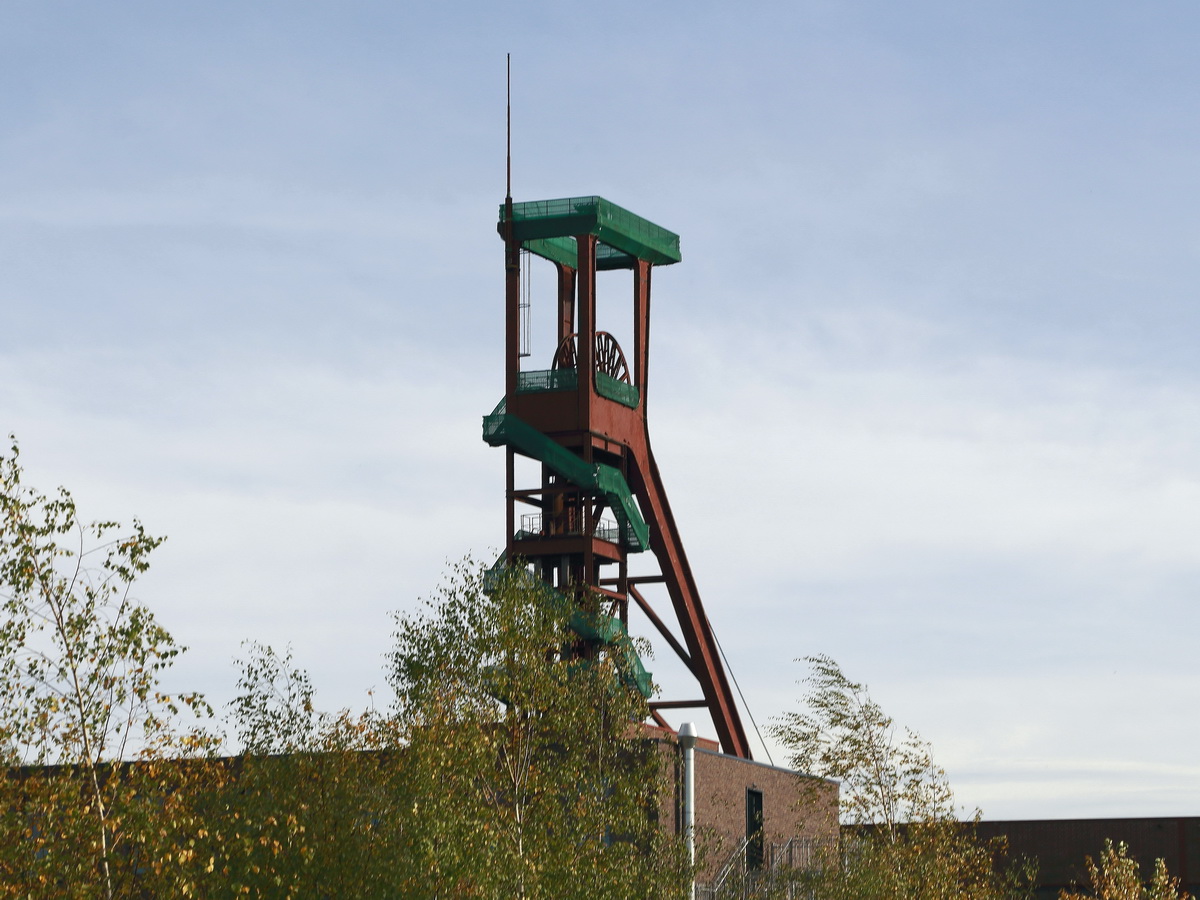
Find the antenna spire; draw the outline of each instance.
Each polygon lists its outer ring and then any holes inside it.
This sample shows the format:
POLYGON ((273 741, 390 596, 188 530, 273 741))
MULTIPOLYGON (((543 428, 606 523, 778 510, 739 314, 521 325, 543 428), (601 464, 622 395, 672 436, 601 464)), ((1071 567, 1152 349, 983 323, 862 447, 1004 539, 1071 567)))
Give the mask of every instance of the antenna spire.
POLYGON ((506 53, 506 203, 510 210, 512 196, 511 185, 512 181, 511 174, 511 53, 506 53))

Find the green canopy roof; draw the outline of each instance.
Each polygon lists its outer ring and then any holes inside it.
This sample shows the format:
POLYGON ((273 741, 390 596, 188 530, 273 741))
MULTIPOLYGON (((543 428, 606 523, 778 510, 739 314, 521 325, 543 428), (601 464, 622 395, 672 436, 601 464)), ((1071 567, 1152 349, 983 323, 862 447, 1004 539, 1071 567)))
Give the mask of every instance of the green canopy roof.
MULTIPOLYGON (((573 267, 577 266, 576 234, 594 234, 598 237, 597 269, 633 268, 635 259, 642 259, 654 265, 668 265, 681 261, 678 235, 648 221, 598 196, 513 203, 513 232, 523 247, 544 258, 573 267)), ((499 231, 504 234, 505 206, 501 204, 499 231)))

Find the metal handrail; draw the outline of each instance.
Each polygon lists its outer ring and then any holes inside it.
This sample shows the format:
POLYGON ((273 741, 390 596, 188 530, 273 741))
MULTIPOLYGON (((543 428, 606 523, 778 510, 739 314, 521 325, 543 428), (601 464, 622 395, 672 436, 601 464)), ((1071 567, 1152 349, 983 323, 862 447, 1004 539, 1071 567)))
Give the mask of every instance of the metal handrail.
MULTIPOLYGON (((525 538, 533 538, 545 536, 545 531, 543 527, 543 514, 539 513, 532 514, 522 514, 518 535, 525 538)), ((601 518, 596 521, 591 535, 600 540, 615 543, 620 541, 620 526, 613 519, 601 518)), ((564 535, 577 536, 586 534, 582 523, 577 522, 576 527, 572 528, 568 525, 567 529, 556 532, 557 535, 564 535)))
POLYGON ((750 841, 750 837, 745 837, 739 843, 730 856, 728 861, 719 872, 717 878, 709 885, 710 897, 716 897, 727 879, 739 866, 744 870, 746 857, 745 853, 750 841))
MULTIPOLYGON (((754 874, 754 879, 765 878, 769 881, 785 868, 810 870, 815 862, 815 850, 827 842, 811 837, 794 836, 782 844, 770 844, 766 859, 766 866, 761 872, 754 874)), ((706 885, 697 884, 697 899, 702 900, 718 900, 722 896, 735 896, 727 892, 734 886, 728 882, 735 873, 742 877, 741 891, 735 895, 741 897, 751 896, 746 892, 753 888, 747 881, 752 873, 746 867, 746 851, 751 839, 742 838, 714 880, 706 885)))

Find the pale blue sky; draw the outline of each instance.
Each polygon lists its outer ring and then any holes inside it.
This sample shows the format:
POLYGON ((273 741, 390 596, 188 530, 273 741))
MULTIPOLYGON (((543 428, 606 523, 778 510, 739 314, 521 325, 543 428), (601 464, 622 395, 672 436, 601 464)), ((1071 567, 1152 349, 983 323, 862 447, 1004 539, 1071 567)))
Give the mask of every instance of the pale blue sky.
MULTIPOLYGON (((612 4, 152 3, 7 2, 0 12, 0 421, 17 434, 36 482, 71 486, 92 516, 141 518, 170 538, 140 592, 191 651, 175 677, 223 702, 233 690, 232 657, 243 638, 293 645, 330 706, 359 705, 381 676, 392 611, 434 588, 447 561, 501 545, 503 458, 479 440, 479 420, 501 394, 502 257, 493 222, 503 193, 504 52, 513 52, 514 192, 519 200, 598 193, 681 234, 684 264, 656 272, 651 426, 659 462, 713 624, 761 724, 796 702, 797 656, 826 652, 936 746, 964 805, 998 818, 1200 813, 1195 635, 1200 624, 1200 369, 1196 366, 1200 11, 1192 3, 970 3, 612 4)), ((602 311, 624 328, 625 280, 601 280, 602 311)), ((665 650, 650 668, 672 679, 665 650)))

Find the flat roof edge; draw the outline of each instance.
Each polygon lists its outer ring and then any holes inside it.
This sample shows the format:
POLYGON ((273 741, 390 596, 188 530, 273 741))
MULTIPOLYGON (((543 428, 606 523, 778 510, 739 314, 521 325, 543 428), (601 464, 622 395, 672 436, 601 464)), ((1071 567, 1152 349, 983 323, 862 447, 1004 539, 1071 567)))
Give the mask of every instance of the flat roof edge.
POLYGON ((764 762, 735 756, 718 751, 696 747, 695 752, 713 756, 717 756, 736 761, 740 763, 759 767, 802 778, 817 780, 840 785, 841 782, 836 779, 814 775, 783 766, 779 766, 764 762))
MULTIPOLYGON (((540 242, 535 246, 528 246, 534 252, 546 249, 546 242, 583 234, 595 234, 601 243, 630 256, 657 265, 668 265, 682 261, 678 235, 601 197, 592 196, 513 202, 513 235, 524 245, 540 242)), ((560 245, 558 253, 537 253, 553 261, 565 263, 560 245)), ((503 236, 506 219, 506 206, 501 204, 499 214, 499 231, 503 236)), ((628 267, 610 258, 608 268, 628 267)))

